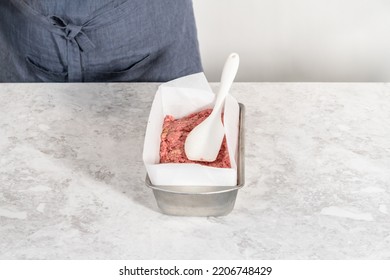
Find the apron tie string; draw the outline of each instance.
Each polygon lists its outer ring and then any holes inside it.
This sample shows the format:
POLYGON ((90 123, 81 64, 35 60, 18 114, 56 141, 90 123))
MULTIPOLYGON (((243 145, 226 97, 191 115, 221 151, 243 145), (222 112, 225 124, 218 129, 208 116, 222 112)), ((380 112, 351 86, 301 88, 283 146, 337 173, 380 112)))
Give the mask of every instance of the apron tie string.
POLYGON ((58 27, 60 29, 64 32, 64 37, 68 40, 74 40, 77 44, 81 51, 87 51, 92 49, 96 47, 95 46, 91 40, 88 37, 82 30, 84 26, 85 25, 73 25, 75 24, 65 22, 61 17, 55 16, 51 16, 50 19, 54 26, 58 27))
POLYGON ((62 32, 63 36, 66 40, 67 48, 68 76, 68 82, 81 82, 82 80, 81 52, 85 52, 95 48, 95 46, 85 33, 82 30, 84 26, 82 25, 75 25, 72 23, 68 23, 60 17, 56 16, 50 16, 49 19, 55 27, 59 28, 62 32))

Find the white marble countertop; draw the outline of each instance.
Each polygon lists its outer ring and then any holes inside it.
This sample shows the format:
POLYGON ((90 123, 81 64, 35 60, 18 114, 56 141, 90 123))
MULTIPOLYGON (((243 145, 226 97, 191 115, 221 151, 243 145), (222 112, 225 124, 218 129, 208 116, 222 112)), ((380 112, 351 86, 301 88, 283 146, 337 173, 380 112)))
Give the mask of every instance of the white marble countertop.
POLYGON ((152 191, 144 186, 145 170, 142 160, 142 149, 146 123, 157 84, 0 84, 0 259, 390 259, 390 84, 268 83, 236 83, 231 92, 246 108, 246 186, 239 191, 235 208, 229 215, 221 217, 179 217, 163 215, 158 210, 152 191))

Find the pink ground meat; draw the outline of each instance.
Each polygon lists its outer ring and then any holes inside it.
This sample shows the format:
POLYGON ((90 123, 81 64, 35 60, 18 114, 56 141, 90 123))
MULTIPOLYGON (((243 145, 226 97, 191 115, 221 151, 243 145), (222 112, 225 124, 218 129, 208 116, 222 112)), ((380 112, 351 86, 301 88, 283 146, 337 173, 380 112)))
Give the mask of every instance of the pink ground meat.
POLYGON ((165 116, 163 126, 163 130, 161 135, 160 154, 160 163, 196 163, 213 167, 226 168, 231 168, 230 160, 227 148, 226 138, 224 137, 222 145, 216 160, 213 162, 191 161, 186 156, 184 148, 184 144, 187 136, 191 130, 209 116, 212 110, 213 109, 206 109, 196 113, 194 113, 180 119, 175 119, 169 115, 165 116))

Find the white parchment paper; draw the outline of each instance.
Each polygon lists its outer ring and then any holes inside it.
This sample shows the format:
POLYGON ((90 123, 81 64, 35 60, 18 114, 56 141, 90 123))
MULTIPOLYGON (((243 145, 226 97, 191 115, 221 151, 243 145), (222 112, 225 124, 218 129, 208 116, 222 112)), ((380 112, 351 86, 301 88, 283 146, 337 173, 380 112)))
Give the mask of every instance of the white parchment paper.
POLYGON ((219 168, 204 166, 199 164, 181 163, 168 163, 160 164, 160 156, 159 156, 162 127, 165 115, 171 115, 176 118, 180 118, 207 108, 212 108, 215 97, 203 73, 198 73, 174 80, 161 85, 156 93, 151 109, 147 126, 145 137, 143 155, 143 160, 152 184, 162 186, 233 186, 237 185, 237 155, 239 115, 239 106, 236 100, 230 95, 227 96, 224 109, 224 124, 228 149, 232 168, 219 168))

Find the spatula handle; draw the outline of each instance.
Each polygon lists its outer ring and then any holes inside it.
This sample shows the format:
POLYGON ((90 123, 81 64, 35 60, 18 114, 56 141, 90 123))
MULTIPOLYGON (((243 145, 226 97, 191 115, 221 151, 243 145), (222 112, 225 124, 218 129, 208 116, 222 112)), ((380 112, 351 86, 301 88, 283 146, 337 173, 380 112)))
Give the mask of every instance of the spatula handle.
POLYGON ((225 63, 221 77, 221 79, 220 88, 216 99, 215 106, 213 112, 218 113, 220 110, 227 94, 228 94, 236 75, 238 69, 239 63, 239 56, 237 53, 233 53, 228 56, 228 57, 225 63))

